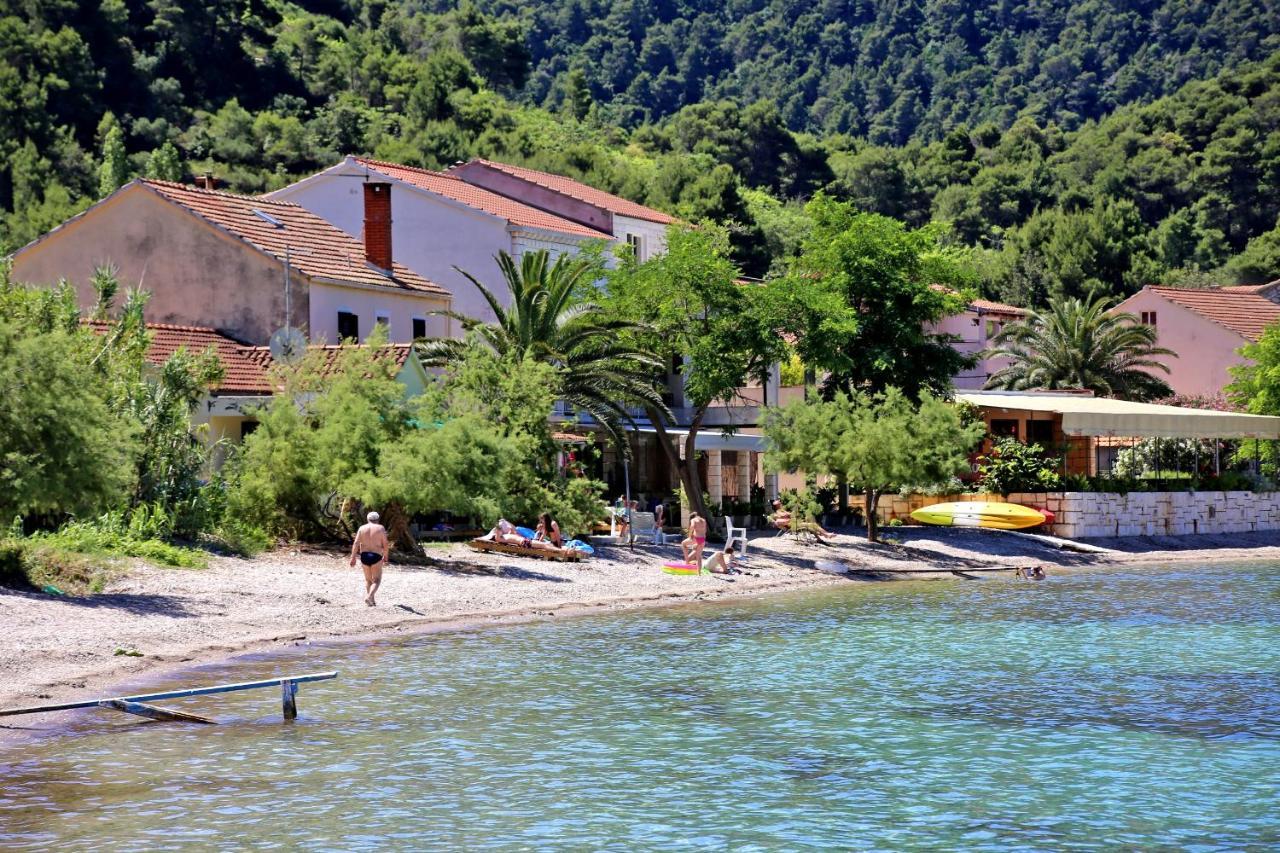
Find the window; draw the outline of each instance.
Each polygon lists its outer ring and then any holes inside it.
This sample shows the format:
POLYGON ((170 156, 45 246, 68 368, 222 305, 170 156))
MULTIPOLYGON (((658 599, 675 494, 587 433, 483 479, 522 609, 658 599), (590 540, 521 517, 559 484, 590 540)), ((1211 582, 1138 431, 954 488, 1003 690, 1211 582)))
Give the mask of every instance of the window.
POLYGON ((259 422, 254 420, 246 420, 241 422, 240 427, 240 438, 242 442, 246 437, 254 432, 259 426, 259 422))
POLYGON ((1039 444, 1043 449, 1048 450, 1053 442, 1054 433, 1052 420, 1032 420, 1027 422, 1027 444, 1039 444))
POLYGON ((375 321, 375 325, 380 325, 389 332, 390 328, 390 322, 388 316, 376 316, 375 321))
POLYGON ((634 256, 637 261, 642 261, 645 259, 643 253, 643 241, 641 235, 629 234, 626 235, 626 240, 633 252, 634 256))
POLYGON ((358 316, 353 313, 345 311, 339 311, 337 315, 337 329, 339 341, 350 340, 359 340, 359 327, 358 316))
POLYGON ((1140 313, 1141 323, 1154 327, 1157 326, 1157 311, 1144 311, 1140 313))
POLYGON ((426 327, 426 321, 424 318, 416 317, 412 319, 412 337, 415 339, 425 338, 427 334, 426 327))
POLYGON ((994 419, 990 421, 990 434, 996 437, 1011 437, 1017 439, 1019 435, 1018 420, 1014 419, 994 419))

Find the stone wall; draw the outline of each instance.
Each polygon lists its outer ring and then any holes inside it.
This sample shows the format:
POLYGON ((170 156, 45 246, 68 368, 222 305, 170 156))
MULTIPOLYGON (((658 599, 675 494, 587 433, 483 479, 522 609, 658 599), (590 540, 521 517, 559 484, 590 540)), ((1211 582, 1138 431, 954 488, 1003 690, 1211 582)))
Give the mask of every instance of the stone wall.
POLYGON ((886 495, 881 499, 878 514, 881 525, 896 517, 910 523, 910 512, 923 506, 952 501, 1005 501, 1049 510, 1055 514, 1052 533, 1067 538, 1217 534, 1280 529, 1280 492, 1219 491, 1196 492, 1134 492, 1126 494, 1073 492, 1012 494, 1008 496, 981 494, 968 494, 930 497, 886 495))

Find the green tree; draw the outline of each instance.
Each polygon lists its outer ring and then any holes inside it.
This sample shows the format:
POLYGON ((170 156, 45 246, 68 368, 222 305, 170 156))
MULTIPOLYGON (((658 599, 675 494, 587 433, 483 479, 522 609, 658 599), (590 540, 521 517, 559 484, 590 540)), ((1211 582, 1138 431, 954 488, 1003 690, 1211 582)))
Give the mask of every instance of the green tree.
POLYGON ((951 346, 947 337, 929 332, 930 324, 962 310, 967 300, 964 296, 976 279, 965 253, 942 246, 939 229, 910 230, 902 223, 877 214, 860 213, 851 205, 820 195, 805 208, 815 225, 786 282, 793 299, 792 324, 799 337, 796 348, 805 364, 827 372, 823 392, 880 391, 893 386, 913 397, 923 393, 949 394, 952 376, 974 361, 951 346))
POLYGON ((922 486, 941 484, 968 468, 968 454, 985 432, 982 423, 965 423, 955 407, 925 393, 916 403, 894 387, 879 393, 836 394, 829 402, 811 398, 768 411, 762 429, 769 445, 764 462, 770 470, 800 470, 810 475, 830 476, 863 493, 868 541, 877 539, 876 512, 880 496, 888 490, 907 485, 922 486))
POLYGON ((180 155, 176 147, 170 142, 166 142, 150 154, 147 163, 147 176, 154 179, 177 182, 182 179, 184 171, 180 155))
POLYGON ((1140 400, 1158 399, 1172 394, 1170 387, 1153 372, 1170 372, 1159 356, 1178 356, 1171 350, 1157 346, 1156 328, 1140 323, 1134 314, 1109 311, 1115 300, 1102 296, 1088 303, 1075 298, 1056 301, 1046 311, 1031 311, 1023 320, 1008 324, 995 336, 984 358, 1007 358, 1012 362, 991 376, 986 387, 1016 390, 1035 389, 1088 389, 1101 396, 1140 400))
MULTIPOLYGON (((662 364, 646 351, 632 345, 624 335, 637 331, 636 322, 609 313, 602 305, 584 298, 600 268, 589 258, 558 257, 553 264, 547 250, 525 253, 519 265, 503 251, 496 260, 512 302, 508 305, 470 273, 459 270, 479 290, 497 319, 490 324, 456 313, 448 313, 502 358, 520 362, 528 357, 555 368, 551 379, 555 396, 595 419, 619 445, 625 447, 624 427, 629 421, 628 407, 644 405, 665 413, 660 394, 653 388, 653 374, 662 364)), ((457 339, 439 339, 418 344, 418 352, 426 366, 441 367, 460 357, 470 344, 457 339)))
POLYGON ((123 133, 118 125, 113 125, 107 134, 103 146, 99 185, 99 197, 106 197, 122 186, 128 179, 128 165, 123 133))
POLYGON ((1246 344, 1239 352, 1247 360, 1243 364, 1228 368, 1234 380, 1225 389, 1226 395, 1235 404, 1246 411, 1257 414, 1280 415, 1280 325, 1273 325, 1264 330, 1258 341, 1246 344))
POLYGON ((682 425, 687 424, 682 453, 666 426, 668 416, 657 400, 644 401, 645 410, 657 433, 657 440, 674 469, 678 471, 687 498, 694 509, 705 515, 697 463, 697 440, 710 407, 717 402, 732 404, 749 380, 764 384, 771 366, 787 357, 786 344, 780 333, 777 299, 771 284, 743 286, 738 268, 728 257, 729 246, 726 232, 708 225, 697 229, 676 225, 667 230, 667 252, 640 264, 626 260, 608 275, 609 309, 635 322, 629 334, 637 350, 657 355, 656 365, 679 364, 679 373, 673 379, 677 407, 683 407, 682 425))
POLYGON ((6 317, 0 320, 0 441, 0 517, 11 519, 16 515, 36 515, 59 521, 63 515, 93 515, 120 504, 132 485, 135 430, 128 420, 113 412, 91 367, 83 360, 76 334, 60 329, 36 333, 6 317))

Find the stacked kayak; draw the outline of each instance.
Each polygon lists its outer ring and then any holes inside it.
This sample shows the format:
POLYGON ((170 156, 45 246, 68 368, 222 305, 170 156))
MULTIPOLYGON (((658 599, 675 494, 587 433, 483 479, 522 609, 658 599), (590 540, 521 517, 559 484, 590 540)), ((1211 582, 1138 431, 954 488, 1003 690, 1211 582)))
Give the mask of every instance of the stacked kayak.
POLYGON ((941 503, 921 508, 912 512, 911 517, 920 523, 932 525, 1013 530, 1037 526, 1045 523, 1046 517, 1044 513, 1026 506, 1004 502, 974 501, 941 503))

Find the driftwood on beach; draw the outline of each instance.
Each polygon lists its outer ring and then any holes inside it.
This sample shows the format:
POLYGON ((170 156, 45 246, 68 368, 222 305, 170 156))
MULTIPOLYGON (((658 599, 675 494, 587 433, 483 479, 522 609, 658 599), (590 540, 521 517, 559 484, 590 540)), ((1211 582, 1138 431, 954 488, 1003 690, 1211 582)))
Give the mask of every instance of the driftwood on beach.
POLYGON ((498 553, 564 562, 578 562, 585 558, 586 554, 575 549, 528 547, 479 539, 473 539, 468 542, 469 546, 477 551, 498 553))

